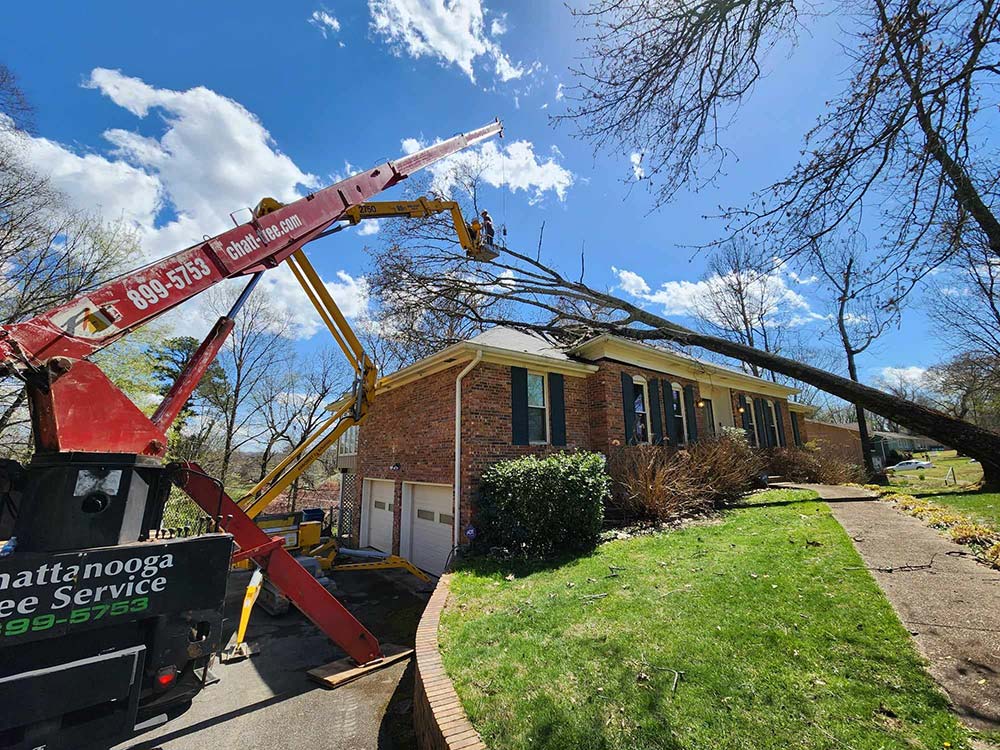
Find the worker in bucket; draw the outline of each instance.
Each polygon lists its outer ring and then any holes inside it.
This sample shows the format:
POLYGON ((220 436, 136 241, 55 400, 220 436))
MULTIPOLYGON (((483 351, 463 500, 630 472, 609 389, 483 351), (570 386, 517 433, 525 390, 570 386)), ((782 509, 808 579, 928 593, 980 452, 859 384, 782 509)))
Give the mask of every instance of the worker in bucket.
POLYGON ((493 222, 491 217, 487 211, 483 210, 481 214, 483 229, 485 237, 485 242, 489 245, 493 245, 495 232, 493 222))

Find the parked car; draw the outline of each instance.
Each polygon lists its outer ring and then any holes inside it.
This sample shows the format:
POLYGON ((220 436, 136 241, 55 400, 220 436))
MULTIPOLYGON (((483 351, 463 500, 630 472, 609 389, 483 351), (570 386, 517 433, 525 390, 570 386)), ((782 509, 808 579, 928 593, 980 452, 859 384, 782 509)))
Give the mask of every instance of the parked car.
POLYGON ((912 459, 902 461, 893 466, 887 467, 886 470, 888 472, 912 470, 934 468, 932 462, 912 459))

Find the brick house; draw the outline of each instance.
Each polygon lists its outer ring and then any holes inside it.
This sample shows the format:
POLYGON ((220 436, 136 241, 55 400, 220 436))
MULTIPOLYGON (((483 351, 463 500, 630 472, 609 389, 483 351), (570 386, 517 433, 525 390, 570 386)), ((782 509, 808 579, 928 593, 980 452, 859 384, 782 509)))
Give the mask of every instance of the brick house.
POLYGON ((784 446, 804 443, 806 407, 788 401, 798 390, 667 350, 606 335, 566 349, 544 338, 505 328, 494 328, 383 377, 367 418, 351 439, 354 453, 341 451, 345 468, 344 505, 360 509, 344 518, 344 531, 352 543, 402 555, 430 572, 441 573, 453 548, 466 541, 465 531, 474 523, 479 478, 484 469, 499 460, 576 449, 605 451, 614 444, 647 443, 680 446, 728 426, 743 428, 756 446, 784 446))

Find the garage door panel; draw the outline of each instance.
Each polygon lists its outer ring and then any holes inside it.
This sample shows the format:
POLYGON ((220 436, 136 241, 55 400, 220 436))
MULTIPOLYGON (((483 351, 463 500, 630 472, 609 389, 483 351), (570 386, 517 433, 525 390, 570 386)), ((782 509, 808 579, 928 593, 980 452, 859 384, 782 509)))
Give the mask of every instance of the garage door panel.
POLYGON ((368 519, 368 546, 390 554, 392 549, 394 498, 395 486, 394 481, 380 480, 366 480, 368 487, 366 508, 368 519))
POLYGON ((443 572, 453 545, 454 519, 452 504, 453 498, 451 486, 412 485, 409 494, 412 504, 412 523, 411 560, 416 566, 435 574, 443 572))

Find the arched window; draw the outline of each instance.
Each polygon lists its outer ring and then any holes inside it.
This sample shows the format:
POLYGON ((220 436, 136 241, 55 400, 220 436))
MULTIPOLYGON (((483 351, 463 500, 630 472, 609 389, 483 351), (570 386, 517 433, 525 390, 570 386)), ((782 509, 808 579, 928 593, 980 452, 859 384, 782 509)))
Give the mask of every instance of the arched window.
POLYGON ((634 376, 633 381, 634 443, 649 443, 651 431, 648 386, 646 379, 641 376, 634 376))
POLYGON ((684 400, 683 387, 678 383, 671 383, 672 400, 672 417, 675 421, 677 429, 678 440, 678 444, 685 444, 687 441, 687 415, 684 400))

